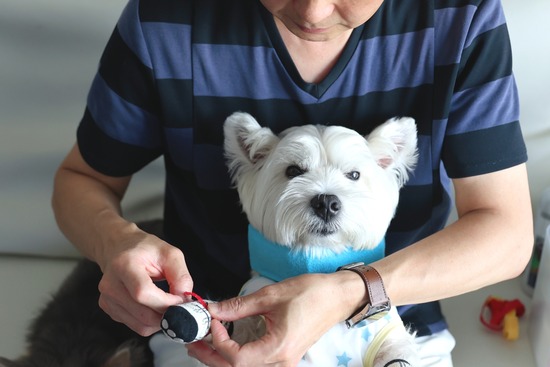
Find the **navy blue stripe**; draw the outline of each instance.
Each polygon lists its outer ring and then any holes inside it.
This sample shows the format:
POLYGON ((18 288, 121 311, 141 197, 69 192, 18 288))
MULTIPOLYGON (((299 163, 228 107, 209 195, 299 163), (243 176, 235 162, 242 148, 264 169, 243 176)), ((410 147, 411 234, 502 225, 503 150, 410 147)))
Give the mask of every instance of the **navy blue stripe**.
MULTIPOLYGON (((250 267, 248 259, 246 233, 247 224, 246 220, 240 225, 234 225, 233 231, 238 231, 237 234, 229 235, 218 234, 202 217, 198 218, 202 226, 193 226, 193 218, 186 222, 186 215, 182 218, 176 206, 182 204, 189 208, 193 208, 197 196, 191 189, 185 202, 178 201, 171 193, 172 189, 169 185, 167 192, 167 199, 165 203, 165 235, 167 242, 178 245, 185 254, 186 262, 194 282, 194 291, 210 299, 225 299, 237 295, 241 286, 250 278, 250 267), (212 254, 211 247, 205 246, 205 243, 216 244, 224 251, 223 255, 217 254, 212 254), (202 229, 199 234, 196 228, 202 229), (207 272, 203 269, 212 269, 207 272)), ((184 185, 188 187, 184 181, 176 180, 175 185, 184 185)))
POLYGON ((463 56, 460 67, 461 72, 457 79, 455 88, 456 92, 462 90, 510 75, 512 72, 512 63, 511 46, 508 37, 507 27, 503 25, 478 37, 469 47, 464 50, 463 56))
POLYGON ((170 159, 178 168, 189 171, 193 170, 193 129, 189 128, 166 128, 165 130, 166 154, 170 159))
POLYGON ((193 1, 173 0, 162 0, 162 6, 159 7, 158 0, 130 0, 130 3, 139 3, 139 10, 140 20, 143 22, 163 22, 170 23, 191 24, 192 17, 193 1))
POLYGON ((223 147, 203 144, 204 145, 195 145, 193 151, 193 168, 197 183, 197 186, 205 190, 225 190, 231 187, 231 183, 224 157, 223 147))
POLYGON ((157 86, 160 102, 161 115, 162 121, 165 127, 182 127, 187 128, 192 127, 193 113, 194 109, 193 104, 193 93, 192 88, 193 82, 189 80, 167 79, 157 80, 157 86))
POLYGON ((217 0, 196 0, 197 5, 193 17, 193 38, 195 43, 214 44, 244 45, 257 46, 270 46, 271 42, 266 30, 265 24, 262 18, 262 12, 267 12, 259 0, 241 0, 237 1, 217 0))
POLYGON ((152 112, 156 111, 158 107, 158 100, 155 92, 153 74, 151 69, 143 64, 121 38, 117 28, 113 33, 100 61, 99 73, 109 86, 109 88, 129 102, 139 106, 144 109, 152 112))
MULTIPOLYGON (((450 181, 447 177, 441 186, 428 185, 422 186, 405 186, 401 191, 399 204, 394 218, 391 223, 386 236, 386 256, 400 250, 444 228, 449 215, 452 202, 450 191, 446 186, 450 185, 450 181), (427 200, 433 204, 433 208, 426 208, 426 202, 419 202, 422 200, 427 200), (418 205, 418 212, 415 207, 406 207, 410 204, 414 205, 418 205)), ((434 172, 434 177, 438 177, 441 172, 434 172)))
POLYGON ((434 76, 434 86, 433 84, 434 91, 432 99, 433 107, 433 116, 434 120, 446 119, 448 117, 450 105, 452 97, 452 86, 455 82, 457 74, 459 70, 458 64, 450 64, 452 65, 438 66, 435 67, 434 76))
MULTIPOLYGON (((178 209, 177 216, 187 223, 195 223, 195 228, 209 228, 208 232, 202 234, 202 238, 215 237, 223 234, 227 235, 246 234, 248 222, 245 215, 243 214, 237 191, 233 189, 226 188, 222 190, 209 190, 202 188, 197 185, 196 179, 193 173, 174 167, 169 160, 166 165, 170 168, 167 174, 169 177, 169 185, 167 189, 171 200, 175 201, 178 209), (170 192, 175 189, 178 193, 177 197, 173 196, 170 192), (182 187, 186 188, 182 194, 182 187)), ((241 255, 232 253, 231 257, 237 258, 241 255)), ((222 251, 234 251, 235 249, 227 248, 222 251)), ((227 268, 231 268, 230 263, 227 268)))
POLYGON ((456 135, 447 136, 442 154, 446 169, 450 177, 456 178, 479 175, 504 169, 519 164, 524 163, 527 159, 527 154, 525 145, 523 141, 519 123, 517 121, 487 129, 456 135), (493 141, 493 144, 487 144, 486 141, 493 141), (503 156, 503 150, 507 152, 503 156))
POLYGON ((91 167, 106 175, 118 177, 128 176, 133 174, 158 157, 161 153, 161 149, 146 149, 134 145, 122 143, 112 138, 99 129, 90 113, 87 109, 77 131, 77 138, 80 150, 84 159, 91 167))
POLYGON ((439 168, 438 165, 434 165, 432 158, 433 154, 432 149, 432 135, 418 135, 418 162, 416 166, 407 183, 408 186, 423 185, 428 185, 432 183, 431 179, 433 170, 439 168))
POLYGON ((362 35, 363 39, 370 39, 375 37, 395 35, 420 31, 428 28, 432 28, 434 24, 434 19, 432 18, 433 10, 433 1, 413 1, 385 0, 379 9, 374 15, 366 24, 366 28, 362 35))
POLYGON ((442 144, 438 143, 443 141, 447 131, 447 127, 448 119, 435 119, 432 123, 432 130, 430 135, 432 140, 430 144, 432 151, 431 150, 432 158, 432 167, 437 168, 441 163, 441 153, 442 155, 441 148, 442 144))
MULTIPOLYGON (((405 232, 412 231, 420 227, 430 219, 432 214, 432 205, 434 202, 434 190, 432 184, 411 186, 409 185, 404 186, 401 191, 398 208, 389 230, 389 232, 405 232)), ((390 252, 395 244, 389 239, 388 249, 390 252)))
POLYGON ((480 3, 484 1, 485 0, 433 0, 435 9, 451 8, 456 7, 462 7, 470 5, 479 6, 480 3))
POLYGON ((355 130, 364 135, 383 122, 395 116, 411 116, 417 121, 420 134, 429 134, 431 130, 432 110, 431 97, 433 93, 431 85, 427 85, 411 89, 399 89, 388 92, 373 93, 357 98, 335 99, 313 105, 301 106, 297 102, 289 100, 270 100, 256 101, 248 99, 203 97, 195 99, 195 118, 202 123, 197 128, 197 143, 208 143, 221 145, 223 140, 221 125, 227 116, 236 110, 249 112, 261 123, 269 127, 277 133, 291 126, 298 124, 342 125, 355 130))

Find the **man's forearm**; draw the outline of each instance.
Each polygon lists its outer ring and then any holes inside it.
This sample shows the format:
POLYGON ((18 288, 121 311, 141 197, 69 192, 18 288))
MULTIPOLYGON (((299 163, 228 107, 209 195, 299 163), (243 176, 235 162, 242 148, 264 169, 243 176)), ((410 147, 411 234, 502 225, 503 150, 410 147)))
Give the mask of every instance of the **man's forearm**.
POLYGON ((384 280, 389 295, 395 305, 420 303, 458 295, 517 276, 522 272, 530 256, 533 241, 532 212, 524 167, 518 165, 507 172, 496 173, 486 178, 475 178, 480 182, 460 184, 457 191, 457 202, 459 209, 459 220, 441 231, 414 244, 374 264, 384 280), (492 179, 502 183, 496 184, 492 179))
POLYGON ((106 256, 105 251, 120 240, 119 236, 126 232, 138 230, 136 226, 124 220, 121 215, 121 199, 131 178, 110 178, 97 173, 84 163, 76 146, 75 146, 56 173, 52 201, 52 205, 58 226, 69 240, 76 247, 87 257, 101 263, 102 259, 106 256))

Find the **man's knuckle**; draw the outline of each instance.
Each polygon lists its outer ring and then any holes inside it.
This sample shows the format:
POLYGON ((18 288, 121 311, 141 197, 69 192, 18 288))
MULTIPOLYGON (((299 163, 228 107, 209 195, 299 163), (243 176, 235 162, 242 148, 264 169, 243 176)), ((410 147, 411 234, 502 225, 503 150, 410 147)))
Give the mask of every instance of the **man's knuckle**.
POLYGON ((134 294, 133 297, 135 301, 139 304, 147 304, 150 298, 150 294, 149 293, 146 289, 142 287, 139 287, 134 290, 134 294))
POLYGON ((238 311, 242 310, 245 306, 245 303, 243 297, 236 297, 232 299, 232 301, 231 308, 237 311, 238 311))
POLYGON ((103 279, 99 282, 98 286, 98 290, 101 294, 106 293, 109 287, 107 282, 103 279))
POLYGON ((143 337, 147 337, 155 333, 157 330, 158 329, 146 326, 141 326, 143 327, 138 327, 137 330, 133 330, 141 336, 143 337))
POLYGON ((263 288, 258 291, 259 299, 260 300, 267 303, 271 303, 274 299, 278 299, 280 296, 278 289, 279 288, 272 285, 270 285, 263 288))
POLYGON ((171 259, 184 259, 183 254, 183 253, 179 248, 172 246, 168 246, 164 247, 164 252, 167 257, 171 259))
POLYGON ((101 296, 98 301, 98 304, 99 306, 104 312, 109 313, 110 309, 110 305, 109 304, 105 298, 106 297, 101 296))

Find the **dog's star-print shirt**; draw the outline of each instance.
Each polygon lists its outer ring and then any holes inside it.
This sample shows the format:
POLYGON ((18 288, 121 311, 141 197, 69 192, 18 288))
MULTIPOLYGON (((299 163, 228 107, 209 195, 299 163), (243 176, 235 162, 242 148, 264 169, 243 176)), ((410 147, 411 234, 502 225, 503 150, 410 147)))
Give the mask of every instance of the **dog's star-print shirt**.
MULTIPOLYGON (((298 367, 335 367, 339 366, 354 367, 372 366, 375 357, 381 345, 387 338, 389 334, 397 328, 403 328, 403 323, 396 310, 393 306, 388 313, 376 315, 359 323, 350 329, 343 323, 337 324, 321 337, 307 352, 299 363, 298 367)), ((267 285, 275 283, 274 281, 256 274, 243 287, 240 295, 249 294, 267 285)), ((389 366, 400 366, 397 364, 389 364, 389 366)))

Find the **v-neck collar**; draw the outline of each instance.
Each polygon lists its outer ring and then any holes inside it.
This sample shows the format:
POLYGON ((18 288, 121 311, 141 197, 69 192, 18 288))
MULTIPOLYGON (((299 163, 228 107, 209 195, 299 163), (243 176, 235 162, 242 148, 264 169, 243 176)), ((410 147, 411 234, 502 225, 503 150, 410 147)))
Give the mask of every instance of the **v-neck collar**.
POLYGON ((284 67, 296 85, 304 91, 317 99, 321 97, 338 78, 346 67, 354 53, 360 40, 365 24, 361 25, 353 30, 343 50, 336 63, 325 78, 320 83, 310 83, 303 80, 287 49, 276 25, 273 16, 264 6, 260 4, 260 12, 264 21, 265 26, 274 48, 284 67))

